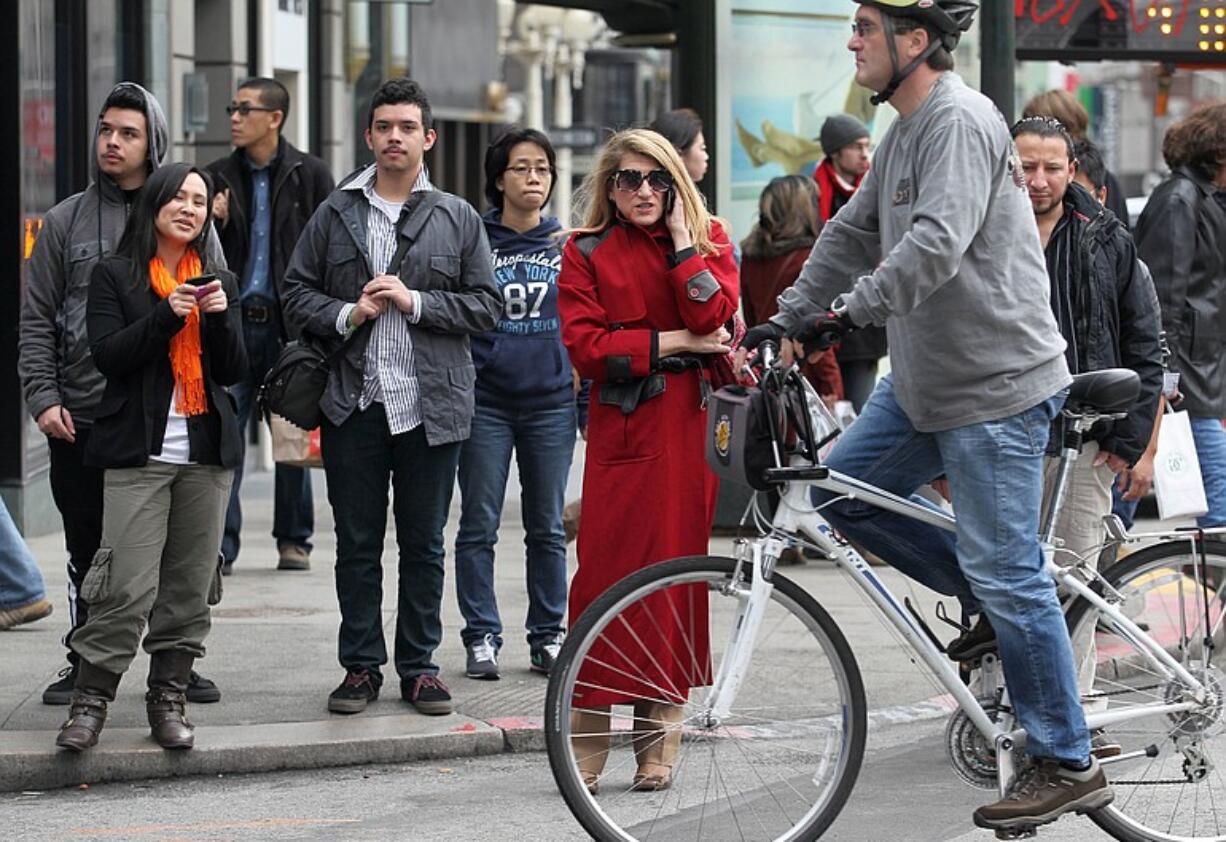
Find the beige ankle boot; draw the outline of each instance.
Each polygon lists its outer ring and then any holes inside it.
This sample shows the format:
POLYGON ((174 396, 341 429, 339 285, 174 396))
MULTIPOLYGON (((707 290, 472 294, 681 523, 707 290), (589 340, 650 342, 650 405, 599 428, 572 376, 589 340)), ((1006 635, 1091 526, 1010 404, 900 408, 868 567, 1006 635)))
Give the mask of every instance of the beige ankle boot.
POLYGON ((583 783, 591 794, 595 795, 598 790, 598 782, 608 758, 611 741, 611 717, 608 707, 571 712, 572 747, 583 783))
POLYGON ((640 702, 635 705, 634 738, 634 749, 638 766, 631 789, 635 791, 657 791, 667 789, 671 784, 671 773, 681 740, 684 709, 680 706, 659 702, 640 702))

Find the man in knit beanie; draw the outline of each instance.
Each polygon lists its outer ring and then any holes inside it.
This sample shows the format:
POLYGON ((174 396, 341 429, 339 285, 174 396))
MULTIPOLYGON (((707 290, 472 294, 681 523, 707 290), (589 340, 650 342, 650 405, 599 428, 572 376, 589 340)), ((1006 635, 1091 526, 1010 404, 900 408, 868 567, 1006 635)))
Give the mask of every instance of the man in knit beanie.
MULTIPOLYGON (((866 126, 854 117, 846 114, 838 114, 827 117, 820 131, 820 139, 825 157, 816 169, 815 176, 819 189, 820 216, 823 224, 848 202, 859 186, 869 168, 870 135, 866 126)), ((879 361, 887 352, 887 342, 884 327, 871 326, 847 336, 835 351, 844 383, 845 393, 857 412, 861 410, 876 384, 879 361)))

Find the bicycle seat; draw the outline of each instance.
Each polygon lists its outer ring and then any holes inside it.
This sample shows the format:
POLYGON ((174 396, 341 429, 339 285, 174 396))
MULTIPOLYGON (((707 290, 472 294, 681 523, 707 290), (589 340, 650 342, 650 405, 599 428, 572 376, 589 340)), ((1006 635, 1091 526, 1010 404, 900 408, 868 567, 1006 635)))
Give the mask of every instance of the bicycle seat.
POLYGON ((1066 411, 1083 414, 1108 414, 1126 411, 1139 394, 1140 380, 1136 372, 1128 369, 1105 369, 1074 375, 1065 407, 1066 411))

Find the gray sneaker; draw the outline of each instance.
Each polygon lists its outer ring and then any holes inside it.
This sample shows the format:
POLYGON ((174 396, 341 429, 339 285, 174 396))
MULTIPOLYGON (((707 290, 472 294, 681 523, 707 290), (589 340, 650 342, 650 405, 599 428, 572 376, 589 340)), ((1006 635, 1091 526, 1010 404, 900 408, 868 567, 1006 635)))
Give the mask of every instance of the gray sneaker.
POLYGON ((497 660, 497 651, 492 634, 486 634, 483 638, 467 646, 466 677, 482 680, 496 680, 500 678, 497 660))

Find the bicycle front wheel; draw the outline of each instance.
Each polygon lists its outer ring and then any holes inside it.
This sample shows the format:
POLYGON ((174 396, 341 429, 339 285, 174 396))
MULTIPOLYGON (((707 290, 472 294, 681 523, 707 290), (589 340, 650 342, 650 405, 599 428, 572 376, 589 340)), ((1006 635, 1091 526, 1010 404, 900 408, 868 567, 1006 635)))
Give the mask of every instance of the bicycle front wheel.
MULTIPOLYGON (((1114 804, 1090 817, 1115 838, 1131 842, 1207 840, 1226 840, 1226 717, 1222 716, 1226 677, 1217 662, 1226 656, 1223 602, 1218 583, 1226 582, 1226 544, 1206 540, 1202 560, 1188 541, 1169 541, 1142 549, 1113 564, 1102 576, 1125 598, 1119 609, 1209 689, 1208 697, 1186 712, 1156 712, 1110 726, 1095 736, 1096 747, 1116 796, 1114 804)), ((1068 622, 1078 663, 1086 711, 1125 711, 1148 705, 1190 702, 1193 696, 1180 680, 1156 668, 1126 633, 1115 627, 1102 612, 1082 599, 1070 608, 1068 622)))
POLYGON ((589 607, 570 632, 551 673, 546 709, 546 741, 553 775, 571 811, 589 834, 599 840, 814 840, 830 825, 847 799, 862 761, 866 732, 866 708, 862 680, 847 642, 827 612, 797 584, 778 574, 730 713, 719 714, 711 708, 709 688, 723 666, 749 585, 753 566, 718 557, 690 557, 655 564, 622 580, 589 607), (636 783, 638 772, 656 773, 636 783))

